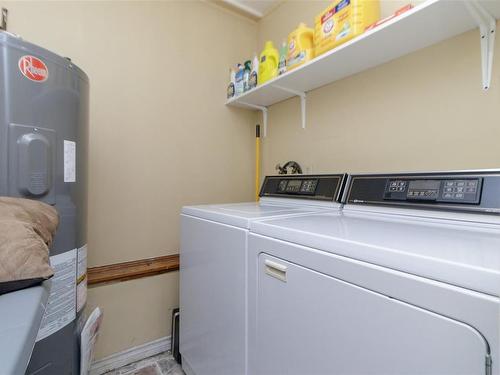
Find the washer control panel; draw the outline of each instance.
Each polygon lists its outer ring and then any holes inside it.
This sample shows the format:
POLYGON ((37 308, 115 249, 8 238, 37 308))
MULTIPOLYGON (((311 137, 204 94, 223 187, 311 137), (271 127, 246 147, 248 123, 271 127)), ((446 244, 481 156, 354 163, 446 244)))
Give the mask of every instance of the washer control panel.
POLYGON ((278 193, 286 193, 299 194, 314 195, 318 184, 318 179, 309 179, 305 180, 295 179, 284 179, 280 181, 278 188, 278 193))
POLYGON ((384 194, 384 199, 393 200, 420 201, 451 202, 456 203, 475 204, 479 203, 482 178, 464 179, 396 179, 388 179, 387 185, 384 194))
POLYGON ((266 176, 260 192, 260 197, 269 196, 278 197, 303 198, 307 199, 339 201, 346 176, 342 174, 337 175, 292 175, 266 176))

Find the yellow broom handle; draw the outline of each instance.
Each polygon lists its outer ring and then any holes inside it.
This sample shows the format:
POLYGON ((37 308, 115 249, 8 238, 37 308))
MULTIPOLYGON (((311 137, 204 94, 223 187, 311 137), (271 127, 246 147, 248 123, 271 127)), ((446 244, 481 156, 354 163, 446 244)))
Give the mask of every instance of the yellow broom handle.
POLYGON ((260 182, 260 125, 256 125, 256 130, 255 151, 255 200, 259 202, 260 182))

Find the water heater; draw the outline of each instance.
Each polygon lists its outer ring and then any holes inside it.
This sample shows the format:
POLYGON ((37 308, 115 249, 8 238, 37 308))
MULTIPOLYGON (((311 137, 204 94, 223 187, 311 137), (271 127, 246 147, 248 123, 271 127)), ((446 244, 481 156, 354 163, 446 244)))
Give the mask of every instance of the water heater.
POLYGON ((50 252, 52 265, 55 271, 49 298, 28 369, 27 374, 79 374, 79 322, 82 318, 82 310, 86 300, 87 188, 88 112, 88 76, 69 60, 23 40, 12 34, 0 30, 0 195, 40 200, 55 207, 60 215, 60 224, 50 252))

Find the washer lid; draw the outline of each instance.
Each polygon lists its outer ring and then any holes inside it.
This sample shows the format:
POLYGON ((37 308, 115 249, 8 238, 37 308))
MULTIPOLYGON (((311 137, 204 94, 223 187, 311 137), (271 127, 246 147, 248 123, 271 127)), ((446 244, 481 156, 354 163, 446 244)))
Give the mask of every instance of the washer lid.
POLYGON ((323 213, 297 217, 275 219, 251 223, 251 232, 337 254, 343 256, 424 277, 500 297, 500 225, 432 219, 421 219, 391 215, 350 213, 334 214, 323 213))
POLYGON ((341 207, 340 199, 346 178, 346 174, 326 174, 322 175, 290 175, 266 176, 262 185, 260 193, 261 201, 256 202, 195 206, 187 206, 182 208, 182 213, 218 222, 243 228, 249 228, 250 221, 271 218, 312 213, 328 209, 332 211, 339 211, 341 207))
POLYGON ((287 205, 281 205, 263 202, 261 203, 251 202, 245 203, 225 204, 211 205, 189 206, 183 207, 182 212, 184 214, 193 216, 217 222, 242 228, 249 228, 251 221, 296 215, 302 215, 323 212, 327 209, 339 211, 339 205, 319 206, 291 204, 287 205))

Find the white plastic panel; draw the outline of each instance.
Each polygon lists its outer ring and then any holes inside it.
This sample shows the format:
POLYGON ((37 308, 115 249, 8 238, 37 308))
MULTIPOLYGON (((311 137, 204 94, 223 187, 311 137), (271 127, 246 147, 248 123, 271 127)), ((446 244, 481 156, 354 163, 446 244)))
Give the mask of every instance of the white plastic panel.
POLYGON ((180 309, 181 313, 180 334, 180 351, 191 372, 197 375, 210 374, 230 375, 246 373, 246 252, 247 234, 246 230, 187 216, 181 214, 180 291, 180 309))
POLYGON ((257 374, 311 374, 375 374, 379 375, 402 374, 439 374, 444 375, 483 374, 485 370, 485 358, 488 348, 483 336, 471 326, 415 306, 268 255, 260 254, 258 262, 258 276, 256 310, 256 354, 255 369, 257 374), (266 273, 266 263, 280 264, 286 271, 286 283, 266 273))
POLYGON ((9 195, 14 196, 40 200, 48 204, 55 204, 56 151, 56 130, 16 124, 10 124, 9 129, 9 148, 8 152, 9 174, 9 195))

